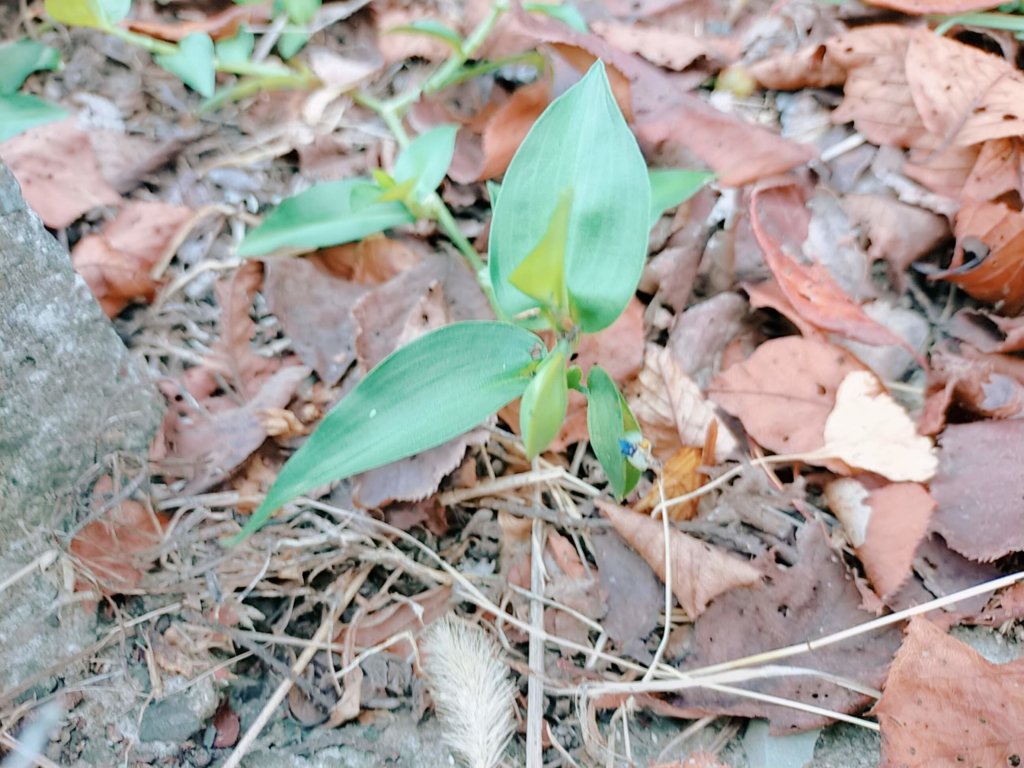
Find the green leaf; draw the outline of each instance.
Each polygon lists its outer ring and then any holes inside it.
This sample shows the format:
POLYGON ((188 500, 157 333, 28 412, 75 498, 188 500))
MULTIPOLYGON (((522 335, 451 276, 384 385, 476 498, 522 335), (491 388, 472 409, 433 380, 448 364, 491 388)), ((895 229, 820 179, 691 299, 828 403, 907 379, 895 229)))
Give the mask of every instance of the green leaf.
POLYGON ((235 543, 259 528, 277 508, 312 488, 393 462, 436 446, 472 428, 525 391, 542 345, 535 335, 509 324, 496 322, 464 322, 450 325, 418 338, 386 358, 328 413, 317 429, 285 465, 260 507, 231 543, 235 543))
POLYGON ((209 35, 202 32, 196 32, 188 35, 179 42, 177 53, 155 56, 155 60, 158 65, 180 78, 184 83, 208 99, 213 95, 215 87, 214 44, 209 35))
POLYGON ((276 47, 278 52, 282 59, 286 61, 290 59, 306 45, 310 38, 307 33, 300 31, 286 31, 281 34, 276 47))
POLYGON ((565 188, 573 192, 569 221, 565 271, 567 291, 575 320, 584 332, 594 332, 608 326, 618 317, 634 293, 646 257, 650 214, 650 184, 641 152, 613 97, 601 62, 596 63, 582 80, 548 106, 522 143, 507 170, 493 216, 490 240, 490 266, 496 301, 511 318, 540 304, 513 286, 508 277, 543 238, 565 188))
POLYGON ((706 184, 715 178, 715 174, 710 172, 678 169, 650 169, 649 174, 651 193, 650 225, 652 228, 665 211, 676 207, 690 198, 706 184))
POLYGON ((309 25, 315 18, 317 13, 321 6, 321 0, 282 0, 282 6, 288 17, 291 22, 298 25, 309 25))
POLYGON ((501 186, 500 184, 492 180, 487 180, 485 184, 488 196, 492 209, 496 206, 497 200, 500 192, 501 186))
POLYGON ((585 20, 576 7, 568 3, 547 3, 533 2, 523 4, 523 10, 543 14, 560 21, 578 32, 585 33, 589 31, 585 20))
POLYGON ((60 55, 58 50, 27 38, 24 38, 10 43, 0 44, 0 95, 16 93, 28 76, 37 70, 56 70, 60 65, 60 55))
POLYGON ((399 33, 424 35, 438 39, 450 45, 456 53, 461 55, 463 50, 463 41, 460 35, 450 27, 438 21, 430 19, 421 19, 408 24, 387 29, 386 34, 395 34, 399 33))
POLYGON ((239 65, 247 63, 251 58, 255 44, 255 35, 249 30, 240 30, 234 37, 218 41, 215 45, 216 57, 225 64, 232 65, 239 65))
POLYGON ((89 27, 107 29, 116 24, 127 16, 130 10, 131 0, 45 0, 45 9, 47 13, 53 20, 68 26, 89 27))
POLYGON ((568 398, 566 362, 566 351, 557 346, 541 363, 534 378, 530 381, 523 395, 520 407, 520 430, 528 458, 532 459, 539 455, 557 435, 565 418, 568 398))
POLYGON ((639 427, 628 405, 609 374, 599 366, 592 366, 588 374, 588 404, 587 419, 591 445, 608 478, 614 495, 620 500, 633 490, 642 473, 626 460, 619 443, 630 432, 639 432, 639 427))
POLYGON ((245 257, 259 256, 284 247, 309 250, 361 240, 371 234, 411 222, 415 219, 402 204, 395 202, 377 202, 381 189, 365 179, 345 179, 315 185, 300 194, 285 200, 269 214, 261 225, 246 235, 238 250, 239 255, 245 257))
POLYGON ((446 175, 454 154, 457 126, 453 125, 439 125, 416 137, 402 152, 396 161, 394 169, 394 179, 399 184, 412 179, 416 180, 412 195, 414 202, 420 202, 438 187, 446 175))
POLYGON ((550 308, 558 316, 566 314, 568 310, 564 273, 566 244, 568 235, 568 221, 572 198, 571 189, 566 188, 563 192, 545 235, 537 245, 517 266, 509 276, 509 282, 525 294, 539 301, 541 305, 550 308))
POLYGON ((67 110, 44 101, 30 94, 12 94, 0 95, 0 143, 30 128, 60 119, 67 115, 67 110))

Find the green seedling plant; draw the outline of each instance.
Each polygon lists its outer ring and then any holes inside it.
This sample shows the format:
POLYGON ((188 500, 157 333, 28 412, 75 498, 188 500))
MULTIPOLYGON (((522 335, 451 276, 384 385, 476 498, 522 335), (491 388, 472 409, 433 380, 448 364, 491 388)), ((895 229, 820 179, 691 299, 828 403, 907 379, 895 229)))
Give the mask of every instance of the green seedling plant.
POLYGON ((30 128, 63 118, 68 112, 62 108, 45 101, 33 95, 19 92, 27 78, 35 72, 43 70, 57 70, 60 65, 59 51, 28 38, 0 44, 0 143, 30 128))
MULTIPOLYGON (((520 397, 520 430, 527 457, 536 458, 558 433, 565 416, 570 388, 587 396, 590 441, 615 496, 621 498, 634 488, 643 469, 640 428, 609 373, 596 365, 585 375, 570 363, 583 335, 607 328, 618 318, 634 295, 646 257, 649 230, 655 215, 691 196, 711 175, 689 171, 648 172, 639 147, 613 97, 602 63, 597 62, 578 83, 550 104, 532 128, 512 160, 500 189, 491 187, 493 211, 487 267, 473 250, 469 262, 477 267, 499 320, 458 322, 426 334, 398 349, 372 370, 330 412, 283 468, 261 505, 231 544, 258 530, 277 509, 310 489, 428 450, 467 431, 520 397), (547 345, 536 332, 546 331, 547 345)), ((298 246, 300 250, 354 240, 425 216, 439 216, 437 191, 452 157, 456 130, 442 125, 406 144, 391 173, 318 185, 285 202, 242 242, 240 253, 252 256, 298 246)))

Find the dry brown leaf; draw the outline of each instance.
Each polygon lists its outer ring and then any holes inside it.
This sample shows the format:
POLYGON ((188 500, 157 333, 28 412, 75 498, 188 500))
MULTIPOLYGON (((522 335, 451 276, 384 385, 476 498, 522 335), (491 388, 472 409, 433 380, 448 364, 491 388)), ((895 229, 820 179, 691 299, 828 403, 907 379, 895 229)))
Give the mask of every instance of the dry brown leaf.
POLYGON ((848 373, 864 369, 847 351, 823 342, 793 336, 766 341, 748 359, 727 369, 715 379, 708 392, 709 397, 739 419, 753 439, 766 448, 780 454, 804 453, 820 448, 824 443, 825 424, 835 404, 836 391, 848 373))
POLYGON ((1019 694, 1024 687, 1024 659, 1002 664, 990 663, 968 645, 947 635, 922 616, 911 619, 906 637, 892 664, 882 697, 874 709, 881 727, 884 768, 932 768, 936 766, 1014 766, 1024 757, 1024 698, 1019 694))
POLYGON ((1024 307, 1024 213, 1000 202, 965 200, 956 217, 955 230, 957 245, 953 261, 949 269, 931 276, 935 279, 945 279, 958 285, 975 298, 1001 305, 1000 310, 1010 315, 1018 314, 1024 307), (964 262, 966 252, 971 254, 971 261, 964 262))
POLYGON ((698 303, 693 304, 677 315, 670 331, 666 347, 671 350, 673 357, 685 373, 701 386, 706 386, 711 377, 718 373, 725 348, 742 333, 749 310, 748 304, 739 293, 722 292, 698 303))
MULTIPOLYGON (((938 195, 955 200, 961 196, 963 188, 975 166, 979 153, 978 146, 963 147, 943 142, 932 134, 921 135, 915 147, 910 150, 906 161, 902 166, 902 174, 938 195)), ((946 207, 942 207, 941 212, 946 213, 946 207)), ((955 209, 949 205, 950 212, 955 209)))
POLYGON ((853 122, 857 130, 873 143, 905 147, 914 146, 926 130, 915 105, 907 78, 905 61, 912 30, 900 25, 872 25, 850 31, 828 41, 828 51, 836 65, 848 71, 843 101, 831 115, 834 123, 853 122))
MULTIPOLYGON (((694 491, 706 482, 707 476, 700 471, 703 461, 703 449, 698 447, 682 446, 663 464, 661 475, 665 499, 674 498, 694 491)), ((648 492, 634 507, 634 511, 645 514, 650 514, 662 500, 662 495, 657 486, 653 486, 648 492)), ((692 519, 696 515, 699 499, 694 498, 690 502, 672 507, 668 512, 670 519, 677 521, 692 519)))
POLYGON ((657 577, 643 559, 614 532, 605 530, 597 532, 590 538, 602 588, 606 596, 607 613, 601 620, 601 625, 623 654, 635 658, 649 658, 650 654, 645 644, 648 635, 657 627, 660 614, 664 607, 664 590, 657 577))
POLYGON ((265 23, 271 19, 270 3, 229 6, 223 10, 204 16, 198 20, 167 22, 159 20, 148 21, 136 19, 128 19, 125 25, 129 30, 165 41, 178 42, 190 34, 205 33, 216 41, 235 36, 242 24, 265 23))
POLYGON ((547 106, 551 99, 550 84, 546 78, 537 82, 517 89, 505 104, 498 108, 488 121, 482 137, 483 152, 482 167, 476 180, 493 179, 503 175, 520 144, 536 120, 547 106))
POLYGON ((677 71, 683 71, 699 59, 704 58, 719 66, 733 61, 740 55, 740 46, 731 39, 712 36, 708 33, 698 37, 678 30, 661 27, 603 21, 597 21, 591 26, 596 33, 618 49, 633 54, 638 54, 653 64, 677 71))
POLYGON ((975 163, 963 187, 962 195, 965 200, 994 200, 1008 193, 1015 193, 1020 198, 1024 198, 1024 152, 1019 138, 1006 138, 987 141, 982 144, 975 163))
POLYGON ((700 389, 685 373, 667 348, 648 343, 644 353, 644 366, 634 384, 627 388, 626 397, 646 437, 652 442, 654 455, 661 461, 667 461, 683 446, 703 446, 708 429, 713 422, 717 423, 718 438, 715 450, 716 460, 722 461, 738 453, 739 446, 734 435, 719 417, 700 389))
MULTIPOLYGON (((714 599, 732 589, 757 583, 762 575, 759 569, 749 563, 677 530, 670 529, 670 540, 672 591, 681 606, 692 619, 699 616, 714 599)), ((597 501, 597 506, 609 519, 618 532, 644 559, 664 582, 665 542, 662 522, 609 502, 597 501)))
POLYGON ((96 207, 118 205, 122 198, 105 180, 100 170, 88 134, 78 128, 73 118, 33 128, 0 144, 0 156, 18 180, 26 201, 48 227, 56 229, 67 227, 88 211, 96 207))
POLYGON ((803 224, 810 221, 805 212, 803 194, 794 184, 757 189, 751 197, 750 214, 752 229, 766 261, 786 298, 805 319, 818 327, 866 344, 907 346, 905 341, 871 318, 847 295, 822 263, 802 264, 784 250, 798 250, 808 232, 803 224))
MULTIPOLYGON (((355 624, 343 626, 334 639, 334 643, 346 643, 350 633, 355 633, 351 639, 354 649, 363 650, 379 644, 404 631, 415 633, 441 616, 449 609, 452 589, 447 586, 439 586, 427 590, 412 597, 394 601, 381 608, 363 616, 355 624)), ((410 647, 397 645, 392 649, 396 652, 403 647, 410 647)))
POLYGON ((997 371, 991 359, 971 359, 940 350, 932 352, 928 386, 930 391, 942 388, 950 390, 951 398, 946 407, 955 402, 958 406, 980 418, 990 419, 1018 418, 1024 411, 1024 385, 1018 379, 997 371))
POLYGON ((885 600, 897 592, 910 575, 916 551, 927 532, 935 502, 924 487, 915 483, 898 483, 870 489, 855 478, 841 478, 830 483, 826 488, 826 496, 834 513, 841 520, 870 580, 881 598, 885 600))
POLYGON ((917 433, 916 426, 904 409, 885 392, 880 381, 869 371, 852 371, 845 376, 836 393, 835 406, 824 425, 824 446, 814 453, 822 457, 839 459, 849 466, 876 473, 896 482, 926 482, 933 477, 938 466, 938 458, 930 439, 917 433))
POLYGON ((443 61, 451 55, 452 49, 448 43, 429 35, 403 32, 392 32, 391 30, 421 21, 438 22, 452 28, 457 32, 462 32, 457 19, 443 18, 436 13, 432 13, 429 5, 415 5, 408 7, 399 7, 396 3, 377 3, 372 4, 374 22, 377 32, 377 45, 388 66, 412 57, 421 58, 431 61, 443 61))
POLYGON ((906 74, 913 100, 927 130, 942 140, 958 146, 967 146, 994 139, 1016 137, 1024 132, 1024 75, 1004 59, 951 39, 937 35, 927 28, 912 30, 906 57, 906 74))
POLYGON ((938 505, 932 527, 943 536, 950 548, 974 560, 991 561, 1013 552, 1024 551, 1024 484, 1024 420, 1013 419, 948 425, 939 439, 941 463, 930 488, 938 505))
POLYGON ((943 217, 915 206, 908 205, 890 197, 877 194, 852 194, 844 197, 843 206, 854 225, 860 228, 860 233, 868 242, 867 252, 872 259, 885 261, 889 266, 890 275, 898 281, 905 281, 905 273, 912 263, 926 255, 951 236, 949 222, 943 217))
MULTIPOLYGON (((70 544, 70 551, 89 576, 89 583, 94 582, 105 595, 130 593, 136 590, 144 574, 158 558, 157 549, 163 538, 164 528, 170 521, 166 515, 152 512, 137 501, 125 500, 114 507, 103 517, 91 521, 75 535, 70 544)), ((94 506, 101 507, 113 488, 110 477, 103 477, 94 486, 94 506)))
POLYGON ((152 300, 157 284, 151 274, 152 268, 164 258, 169 247, 176 243, 183 227, 188 227, 193 220, 194 212, 188 208, 156 201, 133 201, 128 204, 99 233, 85 236, 73 248, 71 256, 74 267, 86 282, 108 317, 114 317, 134 299, 152 300))
POLYGON ((847 75, 846 69, 835 62, 830 54, 828 45, 820 43, 804 47, 794 53, 784 52, 771 55, 752 64, 747 70, 763 88, 779 90, 799 90, 805 88, 825 88, 844 84, 847 75))
POLYGON ((955 336, 970 343, 981 351, 987 353, 1024 351, 1024 317, 1005 317, 982 311, 965 309, 958 312, 952 317, 950 332, 955 336))

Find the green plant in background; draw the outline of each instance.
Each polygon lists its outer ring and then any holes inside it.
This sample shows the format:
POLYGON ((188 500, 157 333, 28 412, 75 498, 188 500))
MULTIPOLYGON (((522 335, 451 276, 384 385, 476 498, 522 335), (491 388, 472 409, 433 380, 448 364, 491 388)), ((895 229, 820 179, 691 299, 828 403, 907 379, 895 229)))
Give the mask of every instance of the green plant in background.
POLYGON ((42 70, 56 70, 60 65, 60 56, 57 50, 30 39, 22 39, 0 45, 0 141, 4 141, 30 128, 62 118, 68 113, 63 108, 49 103, 33 95, 18 92, 31 73, 42 70))
MULTIPOLYGON (((657 214, 691 196, 711 175, 687 170, 648 173, 641 152, 612 95, 602 63, 596 63, 582 80, 553 102, 535 123, 511 162, 494 205, 487 268, 469 244, 467 258, 483 280, 500 322, 458 322, 427 334, 395 351, 375 368, 325 417, 318 428, 287 463, 261 505, 232 543, 259 529, 276 509, 310 489, 427 450, 471 429, 503 406, 521 397, 520 429, 528 457, 536 457, 556 435, 564 421, 569 388, 586 395, 591 442, 615 495, 621 498, 633 488, 641 475, 625 451, 640 428, 608 373, 595 365, 584 383, 581 370, 569 364, 583 334, 598 332, 615 322, 635 292, 646 255, 655 202, 657 214), (549 349, 534 332, 544 329, 554 338, 549 349)), ((318 185, 283 203, 241 243, 242 255, 260 255, 284 246, 316 247, 352 241, 425 215, 444 223, 445 208, 437 193, 454 151, 454 129, 444 125, 407 142, 399 122, 396 136, 404 146, 391 175, 318 185)))

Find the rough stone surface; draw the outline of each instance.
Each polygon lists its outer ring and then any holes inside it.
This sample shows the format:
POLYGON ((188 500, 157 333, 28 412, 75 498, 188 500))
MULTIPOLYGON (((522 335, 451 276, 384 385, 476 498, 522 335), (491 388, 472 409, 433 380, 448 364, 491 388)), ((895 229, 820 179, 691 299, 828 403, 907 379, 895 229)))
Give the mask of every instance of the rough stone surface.
POLYGON ((210 676, 205 678, 177 693, 173 693, 158 701, 151 703, 144 712, 139 729, 138 737, 141 742, 163 741, 181 743, 206 726, 216 712, 219 702, 219 695, 210 676))
MULTIPOLYGON (((161 415, 161 400, 138 364, 131 357, 81 279, 73 271, 68 255, 25 204, 12 173, 0 162, 0 581, 6 580, 48 552, 60 551, 57 535, 76 522, 69 514, 80 506, 81 488, 77 487, 86 471, 116 453, 143 458, 161 415)), ((0 622, 0 702, 17 697, 24 682, 93 641, 91 617, 78 607, 53 608, 68 586, 60 567, 30 569, 4 590, 0 622)))

